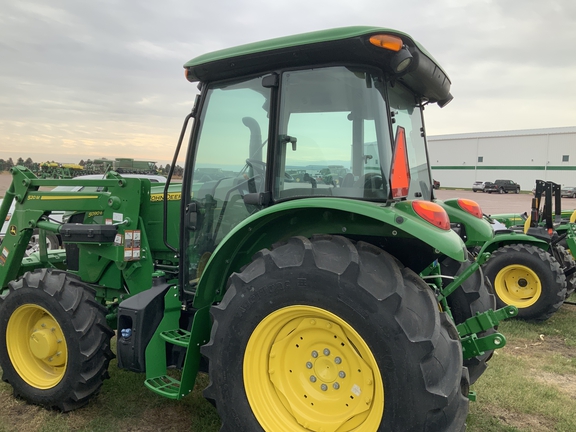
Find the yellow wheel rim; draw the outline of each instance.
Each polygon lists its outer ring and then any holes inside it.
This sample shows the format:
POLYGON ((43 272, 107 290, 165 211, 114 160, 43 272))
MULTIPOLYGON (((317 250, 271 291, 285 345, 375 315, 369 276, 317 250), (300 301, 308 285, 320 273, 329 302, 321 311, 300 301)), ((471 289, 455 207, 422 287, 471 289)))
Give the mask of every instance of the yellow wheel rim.
POLYGON ((351 431, 357 428, 367 432, 376 431, 381 422, 384 408, 384 386, 377 363, 369 347, 359 334, 346 322, 337 316, 320 308, 300 305, 282 308, 268 315, 255 329, 248 342, 244 358, 243 369, 245 390, 252 410, 263 429, 270 432, 297 431, 351 431))
POLYGON ((536 303, 542 294, 542 287, 540 279, 536 273, 528 267, 520 265, 511 265, 502 269, 496 276, 494 286, 495 291, 501 301, 508 305, 512 305, 521 308, 526 308, 531 306, 536 303))
POLYGON ((67 355, 67 345, 61 327, 51 314, 45 309, 37 305, 27 304, 17 308, 11 316, 8 323, 6 333, 6 346, 12 364, 19 375, 27 384, 38 389, 48 389, 57 385, 62 379, 66 371, 67 355))

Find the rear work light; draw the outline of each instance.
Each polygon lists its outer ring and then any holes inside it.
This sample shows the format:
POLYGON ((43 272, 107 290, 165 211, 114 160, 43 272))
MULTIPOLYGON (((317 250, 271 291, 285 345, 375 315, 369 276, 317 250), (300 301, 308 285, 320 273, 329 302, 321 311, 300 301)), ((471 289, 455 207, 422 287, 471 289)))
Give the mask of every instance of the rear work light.
POLYGON ((425 220, 435 226, 444 230, 449 231, 450 229, 450 221, 448 215, 444 209, 444 208, 437 204, 432 202, 420 200, 416 200, 412 202, 412 207, 415 213, 425 220))
POLYGON ((461 209, 474 216, 480 219, 484 218, 483 217, 483 214, 481 209, 478 203, 472 200, 468 199, 458 199, 457 203, 461 209))

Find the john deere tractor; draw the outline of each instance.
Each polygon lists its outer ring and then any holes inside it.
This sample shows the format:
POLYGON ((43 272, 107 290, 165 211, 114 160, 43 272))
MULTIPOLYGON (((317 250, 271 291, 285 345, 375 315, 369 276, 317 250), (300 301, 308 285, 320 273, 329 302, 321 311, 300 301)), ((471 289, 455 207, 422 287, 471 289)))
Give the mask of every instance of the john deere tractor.
POLYGON ((446 210, 434 202, 422 114, 425 104, 446 105, 451 99, 449 77, 427 51, 406 33, 375 27, 348 27, 275 39, 201 55, 183 65, 187 79, 201 89, 182 129, 172 168, 190 127, 183 184, 174 186, 170 175, 163 192, 154 190, 149 181, 108 173, 106 180, 40 180, 22 166, 13 169, 14 182, 0 209, 0 220, 13 199, 17 203, 0 256, 0 365, 15 393, 33 403, 68 411, 84 404, 100 390, 111 357, 110 340, 116 328, 118 367, 146 374, 145 386, 164 397, 179 399, 191 393, 198 372, 208 372, 210 382, 204 393, 222 416, 222 431, 367 431, 394 430, 464 431, 470 396, 469 383, 480 376, 492 351, 505 345, 505 337, 494 330, 499 321, 515 314, 514 306, 494 311, 494 298, 460 236, 452 230, 446 210), (40 252, 24 260, 22 252, 33 229, 60 234, 66 249, 40 252), (81 183, 95 188, 91 191, 59 193, 39 187, 81 183), (63 224, 49 219, 54 210, 67 212, 63 224), (181 374, 167 373, 167 368, 180 369, 181 374))
POLYGON ((485 267, 485 272, 493 282, 499 305, 515 305, 519 310, 518 317, 539 320, 547 319, 555 313, 576 288, 576 267, 573 257, 576 253, 576 210, 562 211, 561 204, 561 186, 551 181, 536 180, 535 193, 530 211, 523 214, 499 214, 490 217, 505 225, 507 230, 499 231, 510 237, 527 235, 525 239, 495 250, 485 267))

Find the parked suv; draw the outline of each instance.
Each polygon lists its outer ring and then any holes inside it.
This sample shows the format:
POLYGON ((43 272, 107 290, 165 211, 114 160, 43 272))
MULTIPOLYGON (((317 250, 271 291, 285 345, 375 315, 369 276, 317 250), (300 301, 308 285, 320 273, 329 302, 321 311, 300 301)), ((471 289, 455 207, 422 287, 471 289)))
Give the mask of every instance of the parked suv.
POLYGON ((520 185, 511 180, 503 180, 501 179, 494 182, 498 188, 498 192, 502 194, 502 193, 506 193, 510 192, 519 193, 520 191, 520 185))
POLYGON ((477 181, 473 183, 472 187, 472 191, 475 192, 479 191, 483 192, 484 191, 485 183, 487 182, 477 181))
POLYGON ((576 187, 562 187, 561 192, 561 197, 574 198, 576 198, 576 187))

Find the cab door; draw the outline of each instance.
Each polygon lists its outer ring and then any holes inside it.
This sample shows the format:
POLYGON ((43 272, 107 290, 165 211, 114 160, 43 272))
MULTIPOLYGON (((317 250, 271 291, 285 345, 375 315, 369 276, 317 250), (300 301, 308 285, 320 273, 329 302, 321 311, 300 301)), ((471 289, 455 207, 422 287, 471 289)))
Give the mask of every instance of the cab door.
POLYGON ((222 239, 237 225, 261 207, 244 201, 246 195, 264 192, 266 187, 267 157, 269 121, 268 110, 271 90, 262 85, 261 77, 240 82, 211 85, 205 90, 200 114, 195 124, 186 164, 192 171, 185 180, 183 196, 185 208, 183 219, 181 270, 183 286, 194 286, 211 255, 222 239))

